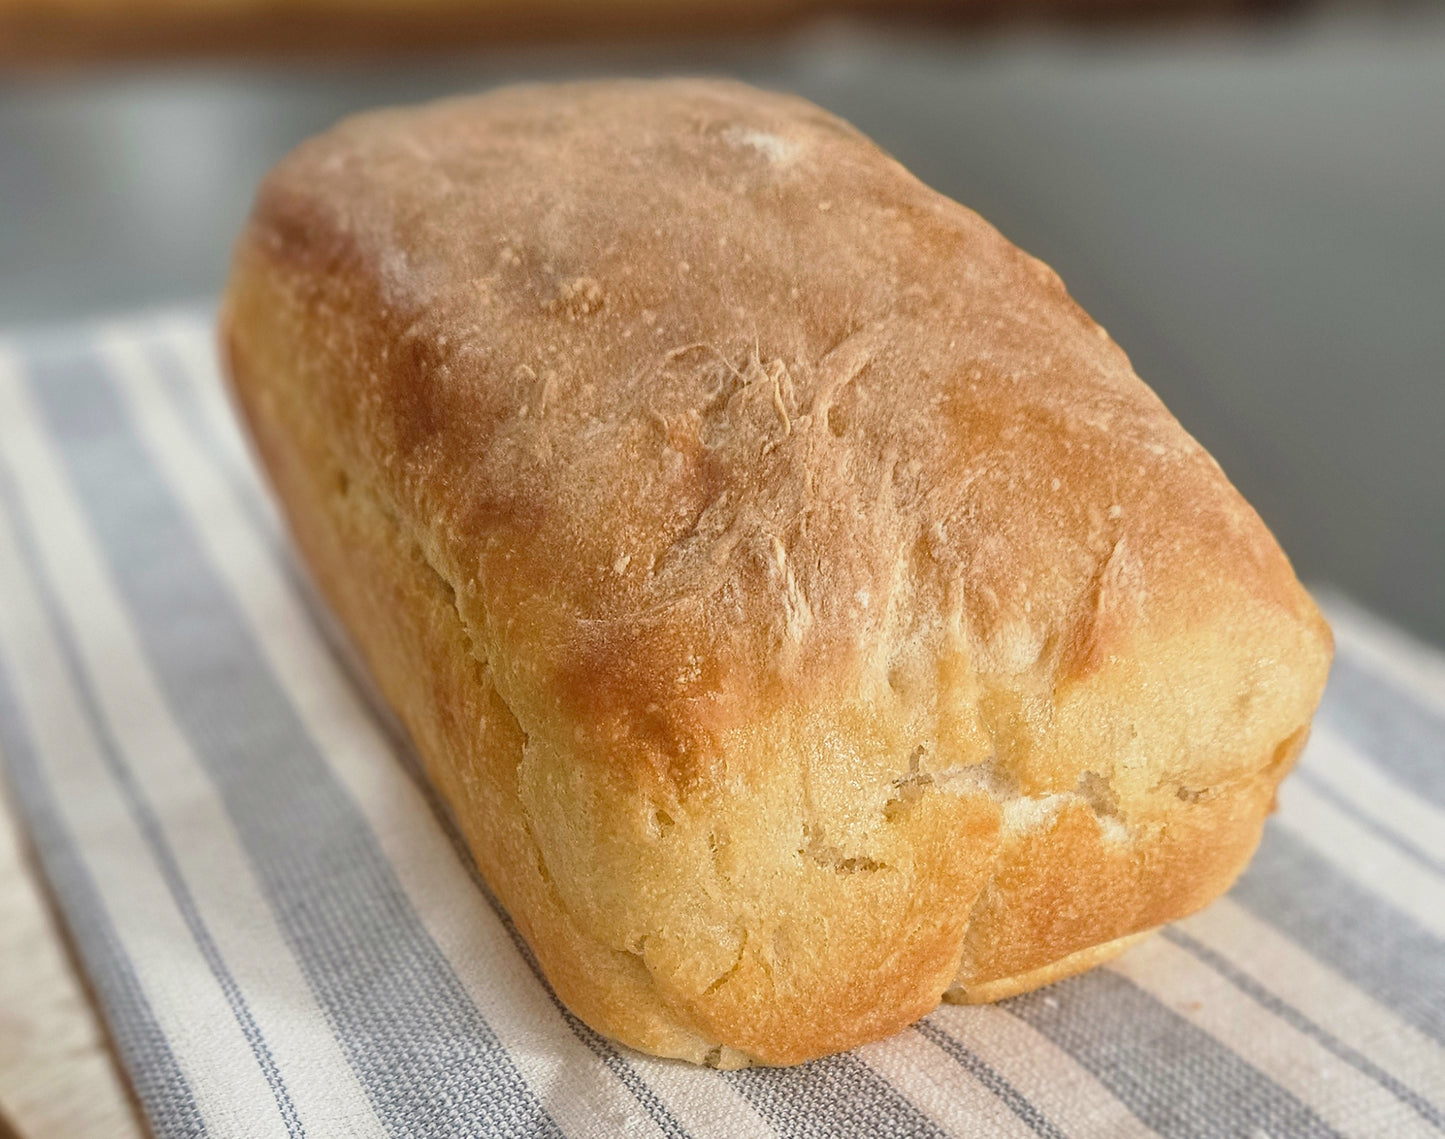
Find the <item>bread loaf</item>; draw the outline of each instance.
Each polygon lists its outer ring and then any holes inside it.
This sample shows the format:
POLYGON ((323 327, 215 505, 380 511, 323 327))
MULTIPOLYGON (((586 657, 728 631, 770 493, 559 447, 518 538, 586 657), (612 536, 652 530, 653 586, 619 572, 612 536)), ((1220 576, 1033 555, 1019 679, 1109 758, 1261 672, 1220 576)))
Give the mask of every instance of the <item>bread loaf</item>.
POLYGON ((928 189, 848 125, 804 101, 725 82, 676 81, 534 86, 354 118, 299 148, 266 180, 239 246, 222 316, 223 353, 235 393, 306 561, 404 724, 486 876, 564 1002, 598 1031, 648 1052, 723 1066, 796 1063, 895 1032, 946 999, 991 1001, 1085 969, 1225 891, 1251 855, 1278 785, 1304 741, 1331 659, 1330 633, 1265 526, 1049 270, 964 207, 928 189))

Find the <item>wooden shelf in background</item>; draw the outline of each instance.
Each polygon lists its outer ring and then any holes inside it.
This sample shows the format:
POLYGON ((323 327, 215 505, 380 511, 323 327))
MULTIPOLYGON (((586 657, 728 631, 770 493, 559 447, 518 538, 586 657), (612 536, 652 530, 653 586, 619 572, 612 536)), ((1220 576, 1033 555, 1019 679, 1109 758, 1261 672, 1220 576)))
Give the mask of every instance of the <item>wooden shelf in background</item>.
POLYGON ((810 20, 838 15, 983 27, 1023 22, 1106 23, 1162 23, 1248 19, 1302 6, 1300 0, 730 0, 421 0, 0 0, 0 68, 52 66, 118 59, 201 58, 369 57, 515 43, 568 43, 741 35, 783 30, 810 20))

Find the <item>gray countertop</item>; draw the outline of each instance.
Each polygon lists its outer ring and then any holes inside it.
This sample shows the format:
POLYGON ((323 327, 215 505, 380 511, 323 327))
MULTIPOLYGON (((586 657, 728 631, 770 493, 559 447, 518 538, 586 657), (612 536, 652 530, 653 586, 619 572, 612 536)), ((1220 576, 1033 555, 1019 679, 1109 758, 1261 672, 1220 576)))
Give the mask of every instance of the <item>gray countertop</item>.
POLYGON ((512 50, 394 64, 195 65, 8 78, 0 82, 0 328, 215 296, 257 179, 290 146, 353 109, 490 86, 519 78, 623 73, 718 72, 801 92, 853 121, 934 186, 974 207, 1020 245, 1054 265, 1077 298, 1129 352, 1138 370, 1262 512, 1307 580, 1337 585, 1426 638, 1445 643, 1445 14, 1385 22, 1323 17, 1243 31, 975 35, 833 25, 782 38, 703 45, 512 50))

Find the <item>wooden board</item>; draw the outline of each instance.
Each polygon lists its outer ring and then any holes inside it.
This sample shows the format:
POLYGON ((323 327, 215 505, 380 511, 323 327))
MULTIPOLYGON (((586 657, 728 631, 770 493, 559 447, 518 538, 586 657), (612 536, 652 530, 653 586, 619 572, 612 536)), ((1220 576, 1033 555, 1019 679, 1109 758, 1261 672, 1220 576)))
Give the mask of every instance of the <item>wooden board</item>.
POLYGON ((0 792, 0 1139, 13 1135, 20 1139, 144 1139, 146 1132, 109 1049, 104 1032, 35 871, 6 795, 0 792))

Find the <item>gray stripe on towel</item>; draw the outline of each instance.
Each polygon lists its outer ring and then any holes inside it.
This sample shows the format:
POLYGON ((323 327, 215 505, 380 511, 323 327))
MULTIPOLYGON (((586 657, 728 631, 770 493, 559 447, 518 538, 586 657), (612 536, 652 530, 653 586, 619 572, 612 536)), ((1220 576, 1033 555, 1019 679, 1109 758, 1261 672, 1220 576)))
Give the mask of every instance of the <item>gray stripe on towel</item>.
POLYGON ((118 937, 107 908, 62 817, 10 683, 5 658, 0 653, 0 754, 51 890, 55 893, 89 980, 106 1015, 106 1021, 129 1080, 157 1139, 197 1139, 208 1134, 191 1088, 150 1005, 130 959, 118 937))
POLYGON ((1283 828, 1270 825, 1253 860, 1229 896, 1441 1044, 1445 1042, 1445 945, 1405 914, 1344 875, 1283 828))
POLYGON ((727 1079, 783 1139, 944 1139, 944 1134, 890 1083, 852 1054, 842 1053, 790 1068, 751 1068, 724 1073, 727 1079))
POLYGON ((1006 1105, 1028 1128, 1043 1139, 1068 1139, 1032 1102, 998 1071, 931 1020, 925 1019, 915 1024, 914 1029, 931 1042, 972 1075, 1006 1105))
POLYGON ((1004 1002, 1003 1007, 1053 1041, 1096 1077, 1147 1126, 1172 1139, 1213 1139, 1218 1136, 1252 1136, 1262 1132, 1274 1139, 1321 1139, 1337 1135, 1312 1109, 1224 1045, 1116 972, 1101 969, 1004 1002))
POLYGON ((1445 715, 1431 708, 1387 677, 1368 670, 1343 650, 1336 655, 1318 718, 1409 789, 1438 808, 1445 809, 1445 715))
POLYGON ((1440 1130, 1445 1133, 1445 1114, 1432 1103, 1277 995, 1212 948, 1195 938, 1179 925, 1172 925, 1160 932, 1162 936, 1190 953, 1276 1017, 1317 1042, 1345 1063, 1375 1082, 1440 1130))
POLYGON ((561 1134, 469 997, 410 903, 362 813, 328 766, 254 641, 243 614, 220 580, 163 478, 134 433, 128 413, 94 352, 53 348, 30 356, 36 394, 120 592, 135 621, 143 648, 181 730, 215 783, 288 942, 374 1109, 391 1135, 528 1137, 561 1134))
POLYGON ((1301 767, 1292 772, 1291 778, 1308 787, 1342 813, 1348 816, 1359 826, 1435 875, 1445 878, 1445 863, 1420 847, 1409 838, 1361 810, 1354 800, 1317 775, 1307 767, 1301 767))
POLYGON ((288 1135, 301 1137, 306 1133, 277 1063, 247 1000, 202 917, 159 820, 133 774, 105 714, 39 552, 29 517, 8 472, 0 463, 0 506, 11 520, 20 555, 40 597, 41 608, 79 702, 82 715, 123 804, 135 824, 176 907, 202 957, 225 998, 267 1084, 288 1135))

